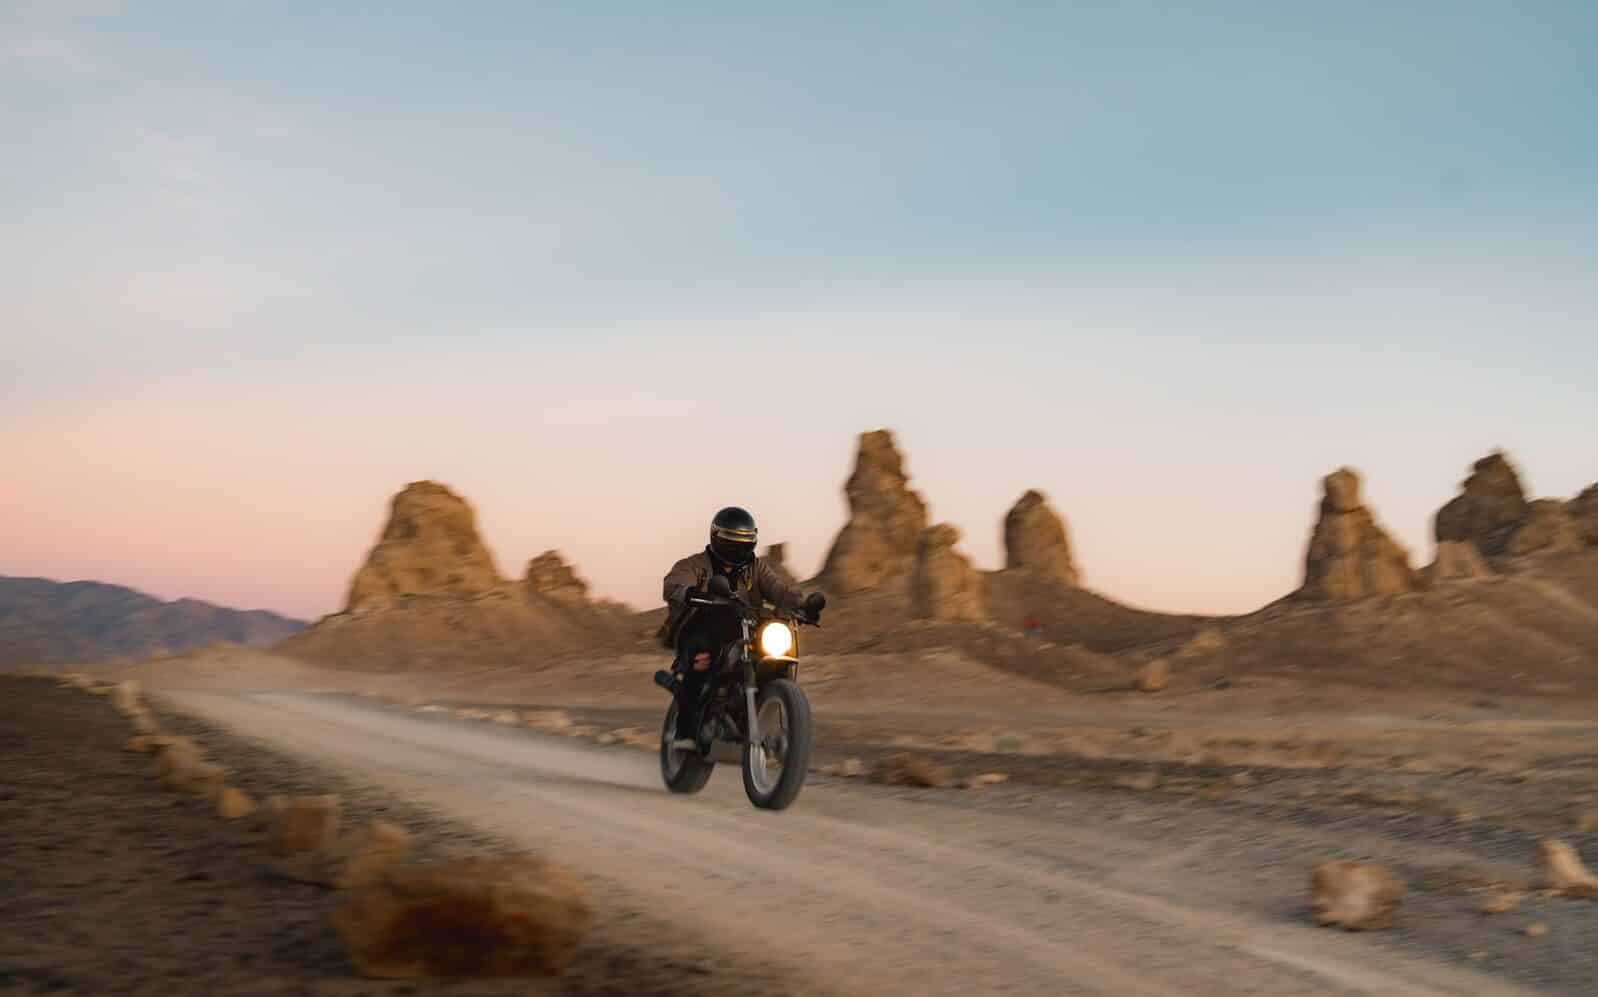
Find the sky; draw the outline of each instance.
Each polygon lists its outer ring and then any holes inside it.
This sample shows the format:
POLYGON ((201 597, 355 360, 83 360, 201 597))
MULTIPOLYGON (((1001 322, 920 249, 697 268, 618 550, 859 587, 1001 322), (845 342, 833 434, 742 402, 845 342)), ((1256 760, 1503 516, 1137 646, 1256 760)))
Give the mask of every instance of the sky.
POLYGON ((1431 557, 1430 520, 1479 455, 1507 448, 1535 495, 1570 496, 1598 478, 1598 5, 1582 2, 811 3, 142 3, 0 0, 0 574, 96 579, 310 618, 335 611, 396 490, 412 479, 439 479, 471 500, 502 574, 518 578, 530 556, 558 547, 601 594, 651 607, 670 561, 699 547, 714 509, 745 504, 805 573, 818 567, 847 512, 841 490, 860 431, 892 428, 934 519, 958 525, 978 566, 999 567, 1002 514, 1026 488, 1041 488, 1067 518, 1086 585, 1137 606, 1180 611, 1247 612, 1297 587, 1322 475, 1344 464, 1361 470, 1375 514, 1423 563, 1431 557))

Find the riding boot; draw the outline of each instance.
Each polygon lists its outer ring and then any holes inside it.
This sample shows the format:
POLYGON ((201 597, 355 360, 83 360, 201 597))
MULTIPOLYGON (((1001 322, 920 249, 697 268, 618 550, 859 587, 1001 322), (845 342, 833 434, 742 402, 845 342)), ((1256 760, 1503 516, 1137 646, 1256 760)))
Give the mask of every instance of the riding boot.
POLYGON ((703 745, 701 730, 704 704, 707 698, 708 684, 703 673, 697 673, 690 670, 684 676, 678 694, 678 719, 676 735, 679 739, 692 739, 703 745))

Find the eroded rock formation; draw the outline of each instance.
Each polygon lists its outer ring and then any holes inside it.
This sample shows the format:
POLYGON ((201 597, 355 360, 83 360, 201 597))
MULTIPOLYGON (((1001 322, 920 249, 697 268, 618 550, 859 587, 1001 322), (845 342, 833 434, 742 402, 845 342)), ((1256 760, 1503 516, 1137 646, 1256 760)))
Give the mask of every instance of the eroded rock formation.
POLYGON ((1448 502, 1437 512, 1434 523, 1435 538, 1438 542, 1465 541, 1474 543, 1484 556, 1493 557, 1507 553, 1512 535, 1528 514, 1530 507, 1517 471, 1502 451, 1496 451, 1474 463, 1471 473, 1463 483, 1461 494, 1448 502))
POLYGON ((911 585, 912 611, 917 618, 950 621, 978 621, 984 618, 981 576, 966 557, 954 548, 962 535, 957 528, 948 524, 939 524, 923 531, 920 537, 911 585))
POLYGON ((582 605, 588 602, 588 585, 564 559, 558 551, 551 550, 543 553, 529 561, 523 581, 524 587, 528 595, 570 605, 582 605))
POLYGON ((922 532, 927 526, 927 510, 920 496, 909 488, 902 458, 889 431, 881 430, 861 434, 854 469, 845 486, 850 512, 849 520, 835 540, 825 562, 822 575, 828 588, 839 593, 865 589, 910 576, 915 563, 922 532))
POLYGON ((1004 519, 1004 538, 1007 569, 1028 571, 1038 576, 1073 586, 1079 584, 1079 572, 1074 562, 1068 532, 1063 518, 1054 510, 1041 492, 1029 489, 1011 509, 1004 519))
POLYGON ((479 534, 472 506, 445 486, 432 481, 420 481, 409 484, 391 500, 389 519, 379 540, 352 581, 345 612, 355 613, 388 605, 397 597, 427 594, 475 595, 488 592, 502 584, 492 558, 479 534))
POLYGON ((1410 565, 1408 553, 1381 528, 1362 500, 1360 476, 1350 468, 1342 468, 1323 479, 1324 496, 1306 556, 1305 579, 1300 594, 1308 598, 1327 601, 1349 601, 1373 596, 1392 595, 1416 589, 1421 579, 1410 565))

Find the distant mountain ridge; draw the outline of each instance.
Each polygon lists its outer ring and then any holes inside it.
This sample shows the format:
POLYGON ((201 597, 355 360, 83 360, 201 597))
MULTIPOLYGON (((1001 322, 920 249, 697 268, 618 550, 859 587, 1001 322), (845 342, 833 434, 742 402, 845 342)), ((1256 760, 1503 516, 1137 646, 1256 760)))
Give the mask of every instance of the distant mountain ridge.
POLYGON ((92 581, 60 582, 42 578, 0 576, 0 665, 85 663, 161 652, 182 653, 222 640, 258 648, 272 645, 304 629, 307 623, 264 610, 238 610, 188 598, 167 602, 127 587, 92 581))

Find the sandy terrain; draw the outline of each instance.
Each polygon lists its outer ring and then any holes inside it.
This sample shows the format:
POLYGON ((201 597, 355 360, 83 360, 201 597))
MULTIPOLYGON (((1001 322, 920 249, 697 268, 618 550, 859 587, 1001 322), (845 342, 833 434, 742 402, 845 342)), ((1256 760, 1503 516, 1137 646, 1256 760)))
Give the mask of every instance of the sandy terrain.
POLYGON ((779 970, 802 991, 830 987, 856 993, 1395 994, 1585 992, 1598 966, 1588 941, 1598 924, 1598 904, 1536 898, 1515 914, 1483 918, 1474 888, 1492 880, 1529 877, 1535 836, 1506 827, 1354 807, 1334 818, 1288 806, 1037 785, 1003 786, 980 792, 892 790, 817 776, 795 809, 779 816, 754 812, 729 773, 719 773, 704 796, 686 801, 662 793, 652 755, 627 747, 608 748, 338 696, 279 693, 168 692, 163 701, 297 759, 423 805, 481 832, 547 849, 595 875, 634 906, 677 917, 680 941, 779 970), (1413 890, 1398 929, 1383 935, 1352 937, 1306 924, 1304 891, 1311 862, 1340 855, 1390 862, 1413 890), (1534 918, 1552 927, 1547 937, 1526 939, 1518 930, 1534 918))
MULTIPOLYGON (((732 962, 718 953, 676 944, 669 920, 632 905, 626 895, 593 881, 595 903, 606 912, 563 980, 547 985, 534 981, 376 981, 357 978, 328 922, 338 897, 325 889, 269 876, 262 830, 248 821, 222 823, 205 801, 160 790, 149 776, 150 756, 123 751, 129 726, 100 699, 39 680, 0 679, 0 739, 5 745, 0 784, 0 994, 299 997, 503 997, 540 993, 600 997, 705 997, 749 991, 788 996, 817 992, 813 984, 798 989, 764 966, 732 962)), ((361 777, 347 780, 319 765, 262 749, 197 721, 160 711, 164 727, 195 737, 229 768, 229 779, 259 799, 273 793, 340 793, 347 827, 379 818, 406 827, 422 860, 505 851, 505 839, 415 805, 361 777)))

